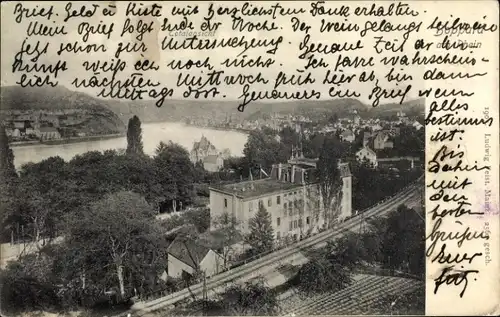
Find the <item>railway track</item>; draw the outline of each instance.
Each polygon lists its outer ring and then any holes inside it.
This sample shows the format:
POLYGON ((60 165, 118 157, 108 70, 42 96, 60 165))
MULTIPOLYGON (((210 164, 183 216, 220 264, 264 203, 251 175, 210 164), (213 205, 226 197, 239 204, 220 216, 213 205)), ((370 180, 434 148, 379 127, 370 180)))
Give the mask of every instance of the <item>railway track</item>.
MULTIPOLYGON (((229 283, 235 281, 242 281, 254 278, 258 275, 264 275, 276 269, 280 262, 292 258, 298 253, 305 249, 322 246, 330 239, 343 234, 359 225, 361 221, 373 216, 379 216, 384 215, 398 206, 414 199, 415 194, 419 194, 419 188, 423 182, 423 176, 413 184, 409 186, 391 198, 365 211, 363 217, 353 217, 340 224, 335 228, 330 229, 303 240, 295 244, 265 256, 261 258, 207 279, 205 287, 210 297, 210 292, 215 293, 214 290, 221 290, 229 283)), ((171 306, 178 302, 191 298, 192 294, 199 295, 204 291, 204 286, 203 283, 191 286, 191 290, 185 289, 151 301, 137 303, 129 310, 114 317, 134 316, 142 316, 150 312, 158 311, 163 308, 171 306)))

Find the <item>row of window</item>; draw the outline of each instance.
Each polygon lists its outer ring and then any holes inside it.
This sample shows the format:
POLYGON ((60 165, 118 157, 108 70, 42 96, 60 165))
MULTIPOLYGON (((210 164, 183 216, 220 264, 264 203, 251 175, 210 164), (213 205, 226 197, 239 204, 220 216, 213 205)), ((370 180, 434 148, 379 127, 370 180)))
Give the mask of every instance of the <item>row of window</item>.
MULTIPOLYGON (((289 224, 289 231, 290 231, 297 228, 298 227, 302 227, 302 219, 297 219, 299 220, 290 221, 289 224)), ((279 216, 277 219, 277 226, 279 227, 281 223, 281 220, 279 216)), ((310 216, 306 217, 306 224, 309 225, 310 223, 310 216)))
MULTIPOLYGON (((289 231, 293 231, 291 230, 302 227, 302 219, 297 219, 299 220, 290 221, 289 224, 289 231)), ((306 217, 306 224, 309 225, 310 223, 310 217, 306 217)))

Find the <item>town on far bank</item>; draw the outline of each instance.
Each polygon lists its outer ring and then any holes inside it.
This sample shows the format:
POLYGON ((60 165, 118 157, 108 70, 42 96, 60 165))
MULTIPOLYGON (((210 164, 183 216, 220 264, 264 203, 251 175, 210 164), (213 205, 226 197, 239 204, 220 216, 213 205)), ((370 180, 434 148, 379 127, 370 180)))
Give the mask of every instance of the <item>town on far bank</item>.
MULTIPOLYGON (((353 287, 421 298, 424 253, 421 239, 424 235, 422 184, 425 131, 418 116, 408 116, 401 110, 396 116, 375 119, 362 117, 354 110, 340 117, 335 114, 323 119, 277 112, 253 119, 237 121, 229 116, 221 120, 188 120, 186 124, 215 129, 245 130, 247 137, 242 156, 215 145, 205 134, 188 148, 168 140, 159 143, 153 155, 144 154, 141 120, 137 115, 128 120, 126 150, 87 151, 67 161, 55 156, 14 169, 15 156, 10 148, 11 142, 28 135, 44 142, 69 135, 84 137, 78 129, 80 123, 96 120, 91 112, 67 109, 61 112, 12 112, 4 119, 0 137, 3 159, 2 174, 6 180, 2 198, 8 212, 2 220, 2 253, 0 277, 13 290, 1 295, 12 305, 11 311, 56 310, 89 311, 97 316, 101 310, 148 311, 153 307, 172 314, 258 314, 247 303, 229 300, 234 292, 243 296, 261 293, 265 315, 275 315, 302 309, 310 304, 284 305, 294 298, 299 304, 301 295, 328 296, 339 293, 348 297, 353 287), (24 277, 37 282, 35 288, 25 289, 24 277), (42 134, 49 126, 55 134, 42 134), (404 245, 395 236, 404 237, 404 245), (236 277, 243 282, 235 284, 236 277)), ((395 299, 388 295, 377 301, 371 300, 373 292, 361 292, 360 299, 384 310, 395 299)), ((410 303, 402 301, 392 309, 408 310, 410 303)), ((325 313, 334 313, 342 306, 335 306, 325 313)))

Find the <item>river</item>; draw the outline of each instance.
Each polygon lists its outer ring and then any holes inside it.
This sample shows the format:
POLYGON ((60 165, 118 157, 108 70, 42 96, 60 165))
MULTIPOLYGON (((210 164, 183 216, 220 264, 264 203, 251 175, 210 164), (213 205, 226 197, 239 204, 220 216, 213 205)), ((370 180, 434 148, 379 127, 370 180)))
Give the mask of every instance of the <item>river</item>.
MULTIPOLYGON (((190 152, 194 142, 199 141, 203 135, 220 151, 227 147, 233 156, 241 156, 244 145, 247 139, 247 135, 243 133, 234 131, 226 131, 190 126, 180 123, 163 122, 159 123, 142 123, 142 133, 144 149, 145 153, 149 155, 153 154, 160 141, 166 142, 171 141, 178 143, 183 146, 190 152)), ((32 162, 36 163, 53 156, 59 156, 66 161, 70 160, 75 156, 90 151, 102 151, 110 149, 118 150, 126 148, 127 144, 126 137, 120 137, 111 139, 76 143, 49 145, 42 144, 12 147, 16 169, 27 163, 32 162)))

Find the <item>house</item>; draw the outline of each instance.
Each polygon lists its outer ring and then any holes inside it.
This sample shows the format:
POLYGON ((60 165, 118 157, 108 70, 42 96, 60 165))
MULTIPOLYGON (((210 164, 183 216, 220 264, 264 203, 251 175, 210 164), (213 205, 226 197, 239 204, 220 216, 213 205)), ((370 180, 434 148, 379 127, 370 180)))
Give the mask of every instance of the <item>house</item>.
POLYGON ((40 140, 47 140, 60 139, 61 137, 60 133, 59 132, 56 128, 52 127, 42 127, 37 130, 35 130, 35 132, 37 136, 40 140))
POLYGON ((357 161, 361 163, 365 160, 367 160, 371 165, 374 168, 378 166, 377 161, 377 156, 375 152, 367 146, 363 146, 360 150, 356 152, 356 157, 357 161))
POLYGON ((26 127, 26 122, 24 121, 13 121, 13 125, 15 129, 18 129, 24 132, 24 130, 26 127))
POLYGON ((383 127, 378 123, 375 124, 371 126, 372 131, 379 131, 383 129, 383 127))
POLYGON ((217 253, 209 247, 204 245, 190 237, 183 235, 177 235, 177 236, 167 249, 167 268, 166 273, 169 277, 178 278, 185 274, 194 275, 197 270, 205 273, 206 277, 212 276, 222 271, 223 267, 223 259, 221 255, 217 253))
MULTIPOLYGON (((328 225, 325 213, 322 210, 323 206, 319 183, 316 177, 316 169, 317 159, 306 158, 301 154, 293 154, 287 163, 274 164, 269 177, 264 179, 244 181, 237 183, 213 186, 209 188, 210 192, 211 230, 216 230, 213 220, 226 213, 236 218, 240 232, 245 234, 250 231, 249 222, 262 206, 270 215, 276 242, 280 244, 290 240, 297 240, 310 234, 316 233, 321 229, 328 225)), ((351 176, 348 164, 338 165, 341 170, 341 177, 343 181, 341 211, 341 217, 346 217, 352 215, 351 196, 352 188, 351 176)), ((332 214, 338 210, 331 210, 332 214)))
POLYGON ((417 131, 421 129, 422 127, 423 129, 423 125, 417 121, 414 121, 414 123, 412 125, 417 131))
POLYGON ((346 142, 353 142, 355 140, 355 136, 354 133, 350 130, 346 130, 342 132, 340 136, 341 139, 346 142))
POLYGON ((199 142, 194 142, 193 148, 190 153, 190 158, 193 163, 196 163, 203 160, 206 156, 213 155, 218 155, 218 152, 214 145, 204 136, 202 136, 199 142))
POLYGON ((211 172, 217 172, 221 169, 223 168, 224 162, 224 161, 221 155, 208 155, 203 158, 203 166, 206 171, 211 172))
POLYGON ((13 137, 19 137, 21 136, 21 132, 20 129, 16 128, 12 130, 11 135, 13 137))
POLYGON ((381 131, 376 134, 376 135, 374 139, 374 145, 373 145, 375 150, 380 150, 389 148, 393 148, 393 143, 390 139, 390 134, 385 131, 381 131))

